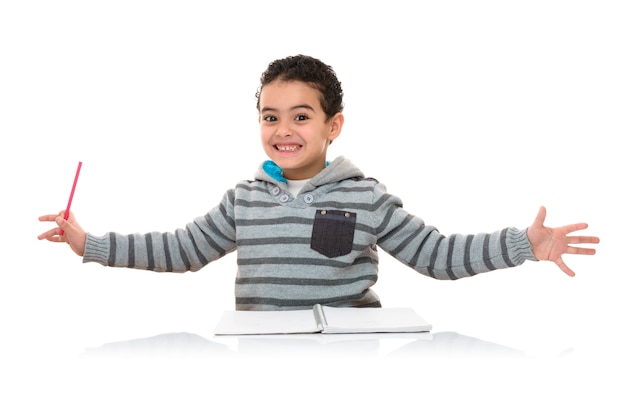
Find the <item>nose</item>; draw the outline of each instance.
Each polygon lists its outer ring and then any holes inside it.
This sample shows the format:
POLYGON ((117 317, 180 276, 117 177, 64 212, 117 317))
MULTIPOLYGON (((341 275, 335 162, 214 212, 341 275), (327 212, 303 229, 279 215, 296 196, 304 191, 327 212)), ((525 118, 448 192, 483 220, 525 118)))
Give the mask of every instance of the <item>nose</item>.
POLYGON ((292 130, 291 126, 290 121, 286 120, 282 120, 279 124, 276 131, 276 135, 282 137, 288 137, 292 135, 292 130))

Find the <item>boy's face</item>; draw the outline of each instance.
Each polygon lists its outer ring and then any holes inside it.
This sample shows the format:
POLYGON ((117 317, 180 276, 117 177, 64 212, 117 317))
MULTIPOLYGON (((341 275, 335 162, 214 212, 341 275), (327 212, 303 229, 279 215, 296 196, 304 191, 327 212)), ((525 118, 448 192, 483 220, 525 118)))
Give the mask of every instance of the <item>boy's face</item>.
POLYGON ((295 180, 312 178, 326 166, 326 155, 329 144, 339 135, 343 122, 343 115, 339 113, 333 116, 327 122, 327 116, 322 109, 318 90, 301 81, 284 81, 276 80, 264 86, 261 91, 260 98, 260 114, 259 118, 261 133, 262 144, 267 155, 273 161, 283 170, 283 176, 288 179, 295 180))

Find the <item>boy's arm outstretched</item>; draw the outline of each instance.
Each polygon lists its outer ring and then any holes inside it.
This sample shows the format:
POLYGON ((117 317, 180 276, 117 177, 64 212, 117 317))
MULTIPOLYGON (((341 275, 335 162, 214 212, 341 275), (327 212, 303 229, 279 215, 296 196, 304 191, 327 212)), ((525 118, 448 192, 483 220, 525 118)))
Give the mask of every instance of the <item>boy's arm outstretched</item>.
POLYGON ((577 247, 577 244, 599 244, 599 238, 594 236, 578 236, 570 234, 587 228, 586 222, 551 228, 544 225, 547 210, 542 206, 533 223, 525 229, 510 227, 489 233, 442 235, 434 225, 428 225, 420 218, 412 215, 403 209, 400 199, 387 193, 384 186, 375 186, 373 201, 380 202, 377 207, 377 245, 394 257, 420 273, 436 279, 453 280, 499 269, 519 266, 527 260, 545 260, 554 262, 566 274, 573 277, 574 273, 563 261, 562 256, 566 254, 591 255, 595 253, 594 249, 577 247))
POLYGON ((576 274, 563 262, 562 255, 567 254, 590 255, 595 254, 595 249, 577 247, 571 245, 578 244, 599 243, 599 238, 594 236, 576 236, 568 235, 573 232, 585 229, 589 226, 585 223, 578 223, 555 228, 545 227, 544 223, 546 216, 546 208, 542 206, 539 210, 536 218, 531 226, 527 230, 528 239, 532 247, 532 250, 537 260, 545 260, 554 262, 565 273, 572 277, 576 274))
POLYGON ((72 213, 64 220, 64 210, 57 214, 42 215, 38 219, 43 222, 56 222, 57 226, 37 236, 41 240, 67 243, 75 253, 83 258, 83 262, 93 262, 112 267, 124 267, 157 271, 178 272, 195 271, 235 249, 235 224, 232 217, 233 190, 224 195, 222 203, 203 216, 198 217, 184 227, 172 232, 159 232, 124 234, 109 232, 101 236, 96 236, 83 230, 72 213))

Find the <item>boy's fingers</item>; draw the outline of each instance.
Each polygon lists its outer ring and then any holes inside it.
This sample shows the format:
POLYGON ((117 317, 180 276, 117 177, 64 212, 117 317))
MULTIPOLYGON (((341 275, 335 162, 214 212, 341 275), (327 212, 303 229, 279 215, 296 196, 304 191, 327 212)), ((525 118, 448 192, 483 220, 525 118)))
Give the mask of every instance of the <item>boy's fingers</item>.
POLYGON ((51 229, 41 234, 36 237, 40 240, 47 240, 51 242, 64 242, 64 238, 60 234, 61 229, 58 227, 51 229))
POLYGON ((592 248, 581 247, 569 246, 569 244, 565 252, 565 253, 569 254, 580 255, 595 255, 596 251, 596 249, 592 248))
POLYGON ((63 210, 58 213, 54 214, 50 214, 42 215, 38 217, 39 221, 56 221, 58 217, 63 217, 65 212, 65 210, 63 210))
POLYGON ((575 275, 574 271, 571 270, 564 262, 560 256, 559 258, 555 260, 555 262, 560 269, 566 274, 571 277, 574 277, 575 275))
POLYGON ((59 229, 55 228, 38 235, 38 239, 40 240, 47 239, 49 240, 52 236, 56 235, 58 230, 59 229))

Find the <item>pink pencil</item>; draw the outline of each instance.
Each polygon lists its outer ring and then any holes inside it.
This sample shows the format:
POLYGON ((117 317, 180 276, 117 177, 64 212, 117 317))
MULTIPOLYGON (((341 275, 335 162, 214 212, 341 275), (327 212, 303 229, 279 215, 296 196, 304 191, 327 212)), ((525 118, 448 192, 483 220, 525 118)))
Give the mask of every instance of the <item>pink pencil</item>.
MULTIPOLYGON (((78 179, 80 172, 82 164, 82 162, 79 162, 78 165, 76 172, 74 182, 71 191, 67 206, 64 215, 64 219, 67 220, 69 216, 70 212, 70 209, 78 179)), ((64 234, 64 230, 60 230, 60 235, 64 234)))

